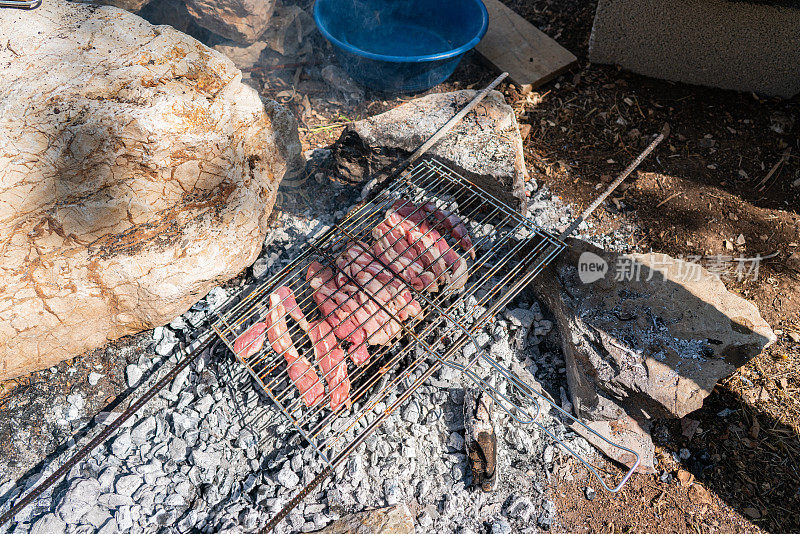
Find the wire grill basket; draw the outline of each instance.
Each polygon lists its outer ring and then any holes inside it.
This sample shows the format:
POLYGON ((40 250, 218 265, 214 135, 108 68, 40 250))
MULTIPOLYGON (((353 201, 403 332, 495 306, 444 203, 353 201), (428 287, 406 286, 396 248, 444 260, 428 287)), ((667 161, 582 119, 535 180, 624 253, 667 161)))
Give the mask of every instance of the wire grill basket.
MULTIPOLYGON (((437 368, 448 364, 469 376, 519 423, 535 423, 542 397, 481 349, 473 336, 515 297, 566 245, 463 176, 433 158, 416 163, 371 199, 354 207, 339 223, 311 242, 296 259, 220 316, 213 328, 295 428, 297 432, 332 468, 387 416, 402 404, 437 368), (379 240, 398 228, 408 228, 405 251, 417 259, 434 249, 442 252, 442 258, 460 258, 460 269, 450 262, 445 273, 432 282, 401 275, 390 257, 382 256, 379 240), (508 380, 527 402, 525 406, 505 395, 472 370, 479 358, 485 359, 496 376, 508 380), (334 335, 329 325, 344 325, 348 320, 363 328, 363 337, 334 335), (455 363, 454 356, 470 341, 477 351, 466 365, 455 363), (359 306, 356 313, 342 294, 333 297, 325 288, 346 287, 359 306), (453 221, 462 221, 472 242, 460 240, 453 221), (369 253, 369 262, 352 261, 352 251, 369 253), (387 298, 405 293, 406 301, 387 298), (390 220, 386 212, 400 215, 390 220)), ((576 455, 599 478, 590 465, 576 455)))

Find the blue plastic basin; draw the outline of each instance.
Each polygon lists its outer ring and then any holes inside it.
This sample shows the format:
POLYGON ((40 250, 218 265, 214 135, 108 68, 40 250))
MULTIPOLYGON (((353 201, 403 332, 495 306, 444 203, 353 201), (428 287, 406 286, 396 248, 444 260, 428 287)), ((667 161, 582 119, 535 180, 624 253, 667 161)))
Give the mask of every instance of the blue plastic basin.
POLYGON ((413 92, 425 90, 446 80, 454 71, 463 54, 475 46, 485 34, 488 26, 488 14, 481 0, 317 0, 314 7, 314 19, 321 33, 333 44, 338 62, 353 79, 371 88, 386 92, 413 92))

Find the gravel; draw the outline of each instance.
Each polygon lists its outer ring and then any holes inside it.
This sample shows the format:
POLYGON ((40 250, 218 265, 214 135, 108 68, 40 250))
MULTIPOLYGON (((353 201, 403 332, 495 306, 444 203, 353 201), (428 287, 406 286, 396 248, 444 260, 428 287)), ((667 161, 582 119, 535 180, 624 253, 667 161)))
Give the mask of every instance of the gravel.
MULTIPOLYGON (((68 477, 18 516, 14 534, 33 532, 153 532, 173 527, 182 532, 255 532, 323 468, 324 462, 309 448, 289 439, 287 420, 260 392, 244 369, 220 346, 207 350, 130 420, 105 447, 100 447, 71 470, 68 477)), ((551 528, 558 520, 554 502, 545 499, 542 489, 562 455, 532 427, 523 427, 498 410, 501 477, 496 491, 487 494, 473 487, 464 449, 463 388, 472 383, 459 372, 445 366, 424 385, 335 472, 331 480, 316 490, 275 530, 280 533, 318 530, 346 513, 412 500, 421 505, 416 514, 418 532, 465 533, 532 532, 534 522, 542 529, 551 528)), ((301 183, 311 205, 293 199, 291 183, 284 192, 284 206, 249 276, 230 287, 215 289, 183 315, 152 332, 155 359, 143 358, 125 368, 126 384, 142 391, 176 364, 178 343, 189 343, 196 328, 242 286, 276 273, 298 254, 304 240, 334 224, 331 214, 354 201, 358 193, 341 185, 301 183)), ((486 348, 502 363, 515 362, 544 383, 564 384, 555 367, 559 350, 545 341, 553 326, 530 295, 523 295, 475 336, 479 347, 486 348)), ((542 188, 532 197, 533 219, 552 229, 569 220, 567 208, 542 188)), ((588 446, 545 412, 540 423, 581 451, 588 446)), ((51 457, 42 470, 19 482, 26 486, 53 471, 67 456, 63 454, 51 457)), ((64 411, 82 414, 85 402, 81 396, 70 396, 64 411)), ((471 343, 454 359, 463 364, 476 354, 471 343)), ((115 412, 97 415, 98 429, 118 416, 115 412)), ((13 496, 0 504, 0 514, 19 497, 19 492, 0 491, 13 496)), ((383 412, 395 396, 375 406, 375 413, 383 412)), ((489 377, 488 365, 475 368, 481 377, 489 377)))

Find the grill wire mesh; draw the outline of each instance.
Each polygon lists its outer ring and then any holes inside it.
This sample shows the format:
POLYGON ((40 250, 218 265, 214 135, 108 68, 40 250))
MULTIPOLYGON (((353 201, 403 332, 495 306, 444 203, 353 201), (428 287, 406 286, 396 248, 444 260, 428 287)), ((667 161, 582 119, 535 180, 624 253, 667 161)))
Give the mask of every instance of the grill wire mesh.
POLYGON ((212 326, 306 442, 318 452, 325 463, 331 464, 337 452, 353 443, 379 415, 395 410, 421 382, 418 378, 436 362, 454 354, 525 286, 565 245, 490 194, 434 159, 418 162, 369 201, 356 206, 341 221, 323 235, 308 242, 305 250, 292 262, 220 316, 212 326), (425 236, 435 237, 434 230, 447 241, 446 250, 458 253, 468 267, 457 275, 449 268, 450 278, 422 286, 404 282, 398 290, 391 260, 376 258, 379 274, 366 287, 360 277, 364 267, 349 268, 338 258, 358 241, 371 248, 379 236, 373 232, 396 202, 413 212, 402 218, 420 232, 408 252, 416 257, 436 247, 425 236), (388 334, 366 328, 367 339, 358 344, 346 340, 334 345, 317 321, 344 316, 363 326, 373 319, 384 325, 391 323, 388 334), (316 281, 337 281, 354 289, 359 302, 365 304, 357 318, 351 315, 346 304, 321 294, 314 297, 315 289, 307 279, 312 265, 322 273, 316 281), (456 213, 469 231, 475 256, 472 260, 441 218, 428 217, 421 228, 415 215, 426 202, 434 202, 443 214, 456 213), (377 295, 383 290, 408 292, 419 306, 391 306, 377 295), (332 392, 342 393, 341 367, 346 365, 351 406, 343 404, 331 410, 332 392), (361 348, 367 348, 369 359, 357 366, 343 355, 361 348), (269 319, 271 296, 278 291, 283 309, 269 319), (279 341, 276 346, 268 335, 253 336, 267 328, 279 341), (418 315, 401 320, 402 312, 417 308, 418 315), (318 304, 332 304, 325 315, 318 304), (297 304, 284 297, 287 293, 288 287, 297 304), (294 382, 305 384, 303 396, 294 382), (286 333, 297 353, 287 343, 286 333))

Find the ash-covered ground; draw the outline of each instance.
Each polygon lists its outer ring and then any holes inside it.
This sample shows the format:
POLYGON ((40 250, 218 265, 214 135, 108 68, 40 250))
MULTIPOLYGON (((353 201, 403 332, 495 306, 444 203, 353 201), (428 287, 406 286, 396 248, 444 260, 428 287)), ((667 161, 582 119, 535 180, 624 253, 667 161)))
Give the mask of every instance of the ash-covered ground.
MULTIPOLYGON (((106 444, 72 469, 67 477, 0 530, 5 533, 176 532, 252 532, 259 528, 320 471, 324 464, 312 448, 301 445, 285 419, 220 342, 197 359, 106 444)), ((558 522, 558 512, 545 490, 551 476, 570 476, 562 461, 567 454, 533 425, 522 426, 498 410, 500 479, 497 490, 488 494, 472 486, 464 448, 463 396, 471 380, 450 368, 442 368, 397 411, 326 482, 291 513, 275 532, 307 532, 317 530, 344 514, 405 501, 415 515, 419 532, 501 533, 545 531, 558 522)), ((114 384, 106 385, 106 392, 117 393, 135 387, 131 395, 108 406, 91 394, 100 380, 98 372, 76 373, 83 381, 67 397, 7 406, 4 429, 20 438, 6 444, 2 454, 16 460, 2 469, 5 482, 0 488, 0 512, 4 512, 24 493, 40 481, 178 361, 180 343, 190 342, 227 298, 269 276, 296 257, 308 239, 331 226, 363 194, 359 189, 335 183, 312 172, 306 180, 287 180, 281 188, 279 215, 261 256, 245 276, 213 292, 167 326, 127 340, 113 348, 130 362, 114 384), (78 443, 70 442, 53 452, 69 436, 77 436, 78 443), (49 458, 35 466, 36 457, 49 458)), ((564 363, 549 322, 531 295, 523 293, 476 337, 500 362, 528 377, 535 377, 559 399, 559 389, 566 386, 564 363)), ((570 223, 572 210, 543 190, 531 194, 531 217, 542 227, 556 231, 570 223)), ((582 454, 592 455, 589 445, 544 410, 539 422, 582 454)), ((456 363, 465 363, 476 350, 468 344, 456 363)), ((625 240, 611 237, 600 245, 613 248, 625 240)), ((66 365, 43 373, 70 374, 66 365)), ((482 377, 491 375, 487 364, 477 368, 482 377)), ((496 387, 513 396, 501 379, 496 387)))

